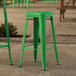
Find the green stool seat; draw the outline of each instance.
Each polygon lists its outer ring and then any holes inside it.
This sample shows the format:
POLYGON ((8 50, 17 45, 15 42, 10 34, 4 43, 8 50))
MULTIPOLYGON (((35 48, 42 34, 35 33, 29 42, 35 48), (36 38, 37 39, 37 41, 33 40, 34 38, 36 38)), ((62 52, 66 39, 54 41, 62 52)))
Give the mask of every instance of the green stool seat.
POLYGON ((22 66, 22 62, 24 49, 34 50, 34 60, 36 63, 37 56, 37 52, 38 50, 41 51, 42 58, 42 62, 43 70, 45 70, 46 56, 46 50, 47 50, 54 48, 55 48, 55 52, 57 63, 58 65, 59 63, 57 52, 56 40, 55 35, 54 24, 53 17, 53 13, 51 12, 39 11, 35 12, 37 11, 33 12, 26 12, 25 24, 23 38, 22 45, 22 49, 20 62, 19 66, 21 67, 22 66), (27 28, 27 24, 28 24, 29 17, 33 17, 34 25, 33 26, 34 30, 33 28, 34 34, 34 44, 29 45, 25 46, 25 40, 27 28), (52 31, 53 35, 54 45, 50 45, 46 44, 46 18, 49 17, 50 17, 52 31), (41 44, 38 44, 39 32, 39 28, 40 30, 40 38, 41 44), (31 46, 34 45, 34 48, 29 48, 27 47, 31 46), (38 45, 41 45, 41 49, 38 49, 38 45), (46 49, 46 46, 50 46, 51 47, 46 49))
POLYGON ((10 47, 9 37, 8 24, 7 16, 6 5, 6 0, 3 0, 3 5, 4 17, 5 22, 6 34, 7 40, 7 44, 3 43, 0 42, 0 47, 8 47, 9 58, 10 60, 10 64, 12 64, 11 54, 10 47))

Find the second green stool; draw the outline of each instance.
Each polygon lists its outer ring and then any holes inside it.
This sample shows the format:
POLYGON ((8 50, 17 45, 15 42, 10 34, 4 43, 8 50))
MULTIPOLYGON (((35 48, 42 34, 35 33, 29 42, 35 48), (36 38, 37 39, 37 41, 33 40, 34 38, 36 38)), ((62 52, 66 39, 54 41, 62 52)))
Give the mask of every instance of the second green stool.
POLYGON ((34 50, 34 60, 36 63, 37 55, 37 50, 41 51, 42 58, 42 62, 43 70, 45 70, 46 56, 46 50, 47 50, 54 48, 55 48, 55 52, 57 63, 58 65, 59 63, 57 52, 56 40, 55 35, 54 24, 53 17, 53 13, 52 12, 38 11, 36 12, 28 12, 26 13, 25 24, 23 37, 22 48, 21 57, 19 66, 21 67, 22 65, 22 61, 23 57, 24 49, 34 50), (27 28, 28 20, 29 17, 33 17, 34 24, 33 28, 34 26, 34 44, 33 44, 26 46, 25 45, 25 40, 27 28), (52 31, 53 35, 54 45, 47 45, 46 42, 46 17, 50 17, 52 31), (40 46, 41 44, 41 49, 38 49, 38 44, 39 46, 38 41, 39 36, 38 38, 39 34, 39 28, 40 30, 40 38, 41 42, 40 46), (34 45, 34 48, 28 48, 28 46, 32 46, 30 45, 34 45), (50 46, 51 47, 46 49, 46 46, 50 46))
POLYGON ((9 34, 8 24, 7 15, 6 4, 6 0, 3 0, 3 6, 4 18, 5 24, 6 34, 7 40, 7 44, 5 43, 0 42, 0 47, 8 47, 8 50, 10 63, 12 66, 12 62, 11 55, 10 47, 9 34))
MULTIPOLYGON (((29 9, 30 0, 17 0, 13 0, 13 7, 15 8, 17 4, 17 7, 25 7, 25 4, 27 4, 27 9, 28 7, 29 9), (27 1, 27 3, 26 2, 27 1)), ((33 5, 33 0, 31 2, 33 5)))

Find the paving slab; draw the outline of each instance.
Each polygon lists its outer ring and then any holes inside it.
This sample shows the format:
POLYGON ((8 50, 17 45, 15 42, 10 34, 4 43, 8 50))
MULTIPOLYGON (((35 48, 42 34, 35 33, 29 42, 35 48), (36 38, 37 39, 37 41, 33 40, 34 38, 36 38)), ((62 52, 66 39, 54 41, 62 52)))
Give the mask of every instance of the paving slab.
POLYGON ((42 66, 41 55, 41 51, 38 51, 38 55, 37 62, 34 62, 33 55, 33 51, 31 50, 25 50, 24 53, 23 60, 22 64, 23 63, 21 68, 19 68, 20 55, 21 51, 21 42, 11 42, 11 51, 13 63, 12 67, 9 63, 8 53, 8 49, 6 48, 1 48, 0 51, 0 76, 25 76, 23 75, 28 76, 65 76, 63 75, 68 76, 76 76, 76 45, 74 44, 57 44, 58 48, 58 53, 60 65, 57 65, 56 62, 55 56, 54 51, 55 53, 54 49, 50 50, 49 49, 46 53, 46 71, 42 71, 42 66))

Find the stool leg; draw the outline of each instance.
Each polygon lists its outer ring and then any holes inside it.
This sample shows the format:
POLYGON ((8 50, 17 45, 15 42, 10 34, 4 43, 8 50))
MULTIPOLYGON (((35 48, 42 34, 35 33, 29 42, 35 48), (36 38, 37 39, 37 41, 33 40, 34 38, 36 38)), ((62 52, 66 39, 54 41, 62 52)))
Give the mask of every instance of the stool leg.
POLYGON ((5 23, 6 33, 8 46, 8 50, 9 54, 10 64, 12 64, 11 54, 10 49, 9 37, 8 24, 7 16, 6 7, 6 3, 5 5, 6 1, 4 0, 3 1, 3 7, 4 13, 5 23))
MULTIPOLYGON (((9 34, 7 34, 7 37, 8 47, 9 57, 11 66, 12 65, 12 61, 11 57, 10 46, 9 38, 9 34)), ((7 29, 6 31, 8 32, 7 29)))
POLYGON ((10 47, 9 36, 8 25, 7 21, 6 23, 5 21, 6 27, 6 33, 8 46, 8 50, 9 54, 10 63, 12 66, 12 61, 11 56, 10 47))
POLYGON ((49 18, 51 19, 51 25, 52 29, 53 37, 54 42, 55 52, 57 63, 58 65, 59 63, 57 51, 56 39, 55 34, 54 24, 53 17, 49 18))
POLYGON ((23 0, 23 7, 25 7, 25 0, 23 0))
POLYGON ((38 42, 39 30, 39 18, 36 18, 35 16, 34 21, 34 50, 35 48, 34 53, 34 60, 36 63, 37 55, 38 42))
POLYGON ((31 0, 32 2, 31 1, 32 4, 32 8, 33 6, 33 0, 31 0))
POLYGON ((22 8, 23 6, 23 0, 20 0, 19 3, 22 8))
POLYGON ((46 21, 44 16, 40 16, 42 17, 39 17, 39 21, 40 27, 39 25, 40 29, 40 35, 41 39, 40 37, 41 43, 41 50, 42 58, 42 62, 43 70, 45 70, 46 58, 46 26, 45 28, 46 22, 44 21, 46 21))
POLYGON ((24 31, 22 44, 22 48, 21 55, 20 62, 19 66, 21 67, 22 66, 22 62, 24 50, 25 46, 24 48, 25 42, 25 40, 27 28, 28 21, 28 17, 26 15, 25 22, 24 31))
POLYGON ((21 1, 17 0, 17 7, 19 7, 20 3, 20 2, 21 1))
POLYGON ((47 4, 47 0, 45 0, 46 2, 47 4))
POLYGON ((13 8, 15 8, 16 0, 13 0, 13 8))
POLYGON ((56 4, 58 4, 58 0, 56 0, 56 4))
POLYGON ((29 6, 30 0, 27 0, 27 8, 29 8, 29 6))

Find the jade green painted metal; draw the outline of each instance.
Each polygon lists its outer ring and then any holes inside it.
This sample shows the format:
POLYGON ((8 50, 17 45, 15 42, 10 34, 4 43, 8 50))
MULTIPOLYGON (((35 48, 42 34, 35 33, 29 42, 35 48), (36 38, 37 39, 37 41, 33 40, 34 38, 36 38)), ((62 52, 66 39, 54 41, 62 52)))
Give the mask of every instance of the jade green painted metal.
POLYGON ((58 3, 58 0, 56 0, 56 3, 58 3))
POLYGON ((10 4, 12 4, 12 0, 10 0, 10 4))
MULTIPOLYGON (((26 44, 25 49, 32 50, 36 50, 41 51, 41 49, 29 48, 28 47, 35 45, 33 44, 29 44, 31 45, 27 45, 26 44)), ((54 45, 52 45, 46 44, 46 46, 50 46, 50 48, 46 48, 46 50, 48 50, 54 48, 54 45)), ((37 44, 40 45, 42 44, 37 44)))
POLYGON ((25 45, 24 47, 25 44, 25 39, 27 28, 28 20, 28 16, 26 14, 25 22, 24 31, 22 44, 22 49, 20 62, 19 66, 21 67, 22 63, 23 56, 24 50, 25 45))
POLYGON ((41 45, 41 49, 42 61, 43 70, 45 70, 45 66, 46 56, 46 49, 45 51, 46 47, 46 26, 45 28, 46 22, 45 15, 43 13, 39 18, 40 30, 40 35, 41 45))
POLYGON ((51 12, 37 11, 38 12, 34 11, 36 12, 27 12, 26 15, 25 24, 23 38, 22 46, 22 50, 21 55, 20 62, 19 66, 21 67, 22 66, 22 62, 24 49, 34 50, 34 59, 36 63, 37 56, 37 52, 38 50, 41 51, 42 58, 42 62, 43 70, 45 70, 46 58, 46 50, 51 50, 49 49, 55 48, 55 52, 57 63, 58 65, 59 63, 57 51, 57 48, 55 35, 54 24, 53 17, 53 13, 51 12), (25 40, 26 32, 27 28, 28 20, 29 17, 33 17, 34 24, 33 28, 34 26, 34 44, 33 44, 26 46, 25 45, 25 40), (54 45, 50 45, 46 44, 46 17, 50 17, 52 30, 53 35, 54 45), (40 30, 40 38, 41 44, 38 44, 39 28, 40 30), (31 46, 34 45, 34 48, 29 48, 27 47, 31 46), (38 49, 38 45, 41 45, 41 49, 38 49), (46 46, 50 46, 50 48, 46 48, 46 46))
MULTIPOLYGON (((49 0, 49 1, 53 1, 51 2, 55 1, 56 3, 57 4, 59 0, 49 0)), ((47 0, 45 0, 47 4, 48 0, 47 0)))
MULTIPOLYGON (((14 9, 17 5, 17 7, 25 7, 25 4, 27 4, 27 9, 28 7, 29 9, 30 0, 27 0, 27 3, 26 2, 25 0, 13 0, 13 5, 14 9)), ((33 0, 32 1, 31 3, 33 4, 33 0)), ((32 7, 33 7, 33 6, 32 5, 32 7)))
POLYGON ((34 27, 33 25, 34 31, 34 60, 36 63, 37 55, 38 42, 39 30, 39 19, 38 18, 34 18, 34 27))
POLYGON ((11 55, 10 48, 9 37, 8 24, 7 18, 6 5, 6 0, 3 0, 3 4, 4 16, 5 22, 6 34, 7 40, 7 44, 3 43, 0 43, 2 46, 0 46, 1 47, 8 47, 9 56, 10 62, 11 65, 12 63, 11 55))
POLYGON ((57 63, 58 65, 59 63, 57 52, 57 48, 56 41, 55 33, 54 24, 53 17, 50 18, 51 22, 51 26, 52 28, 53 38, 54 42, 55 52, 57 63))

